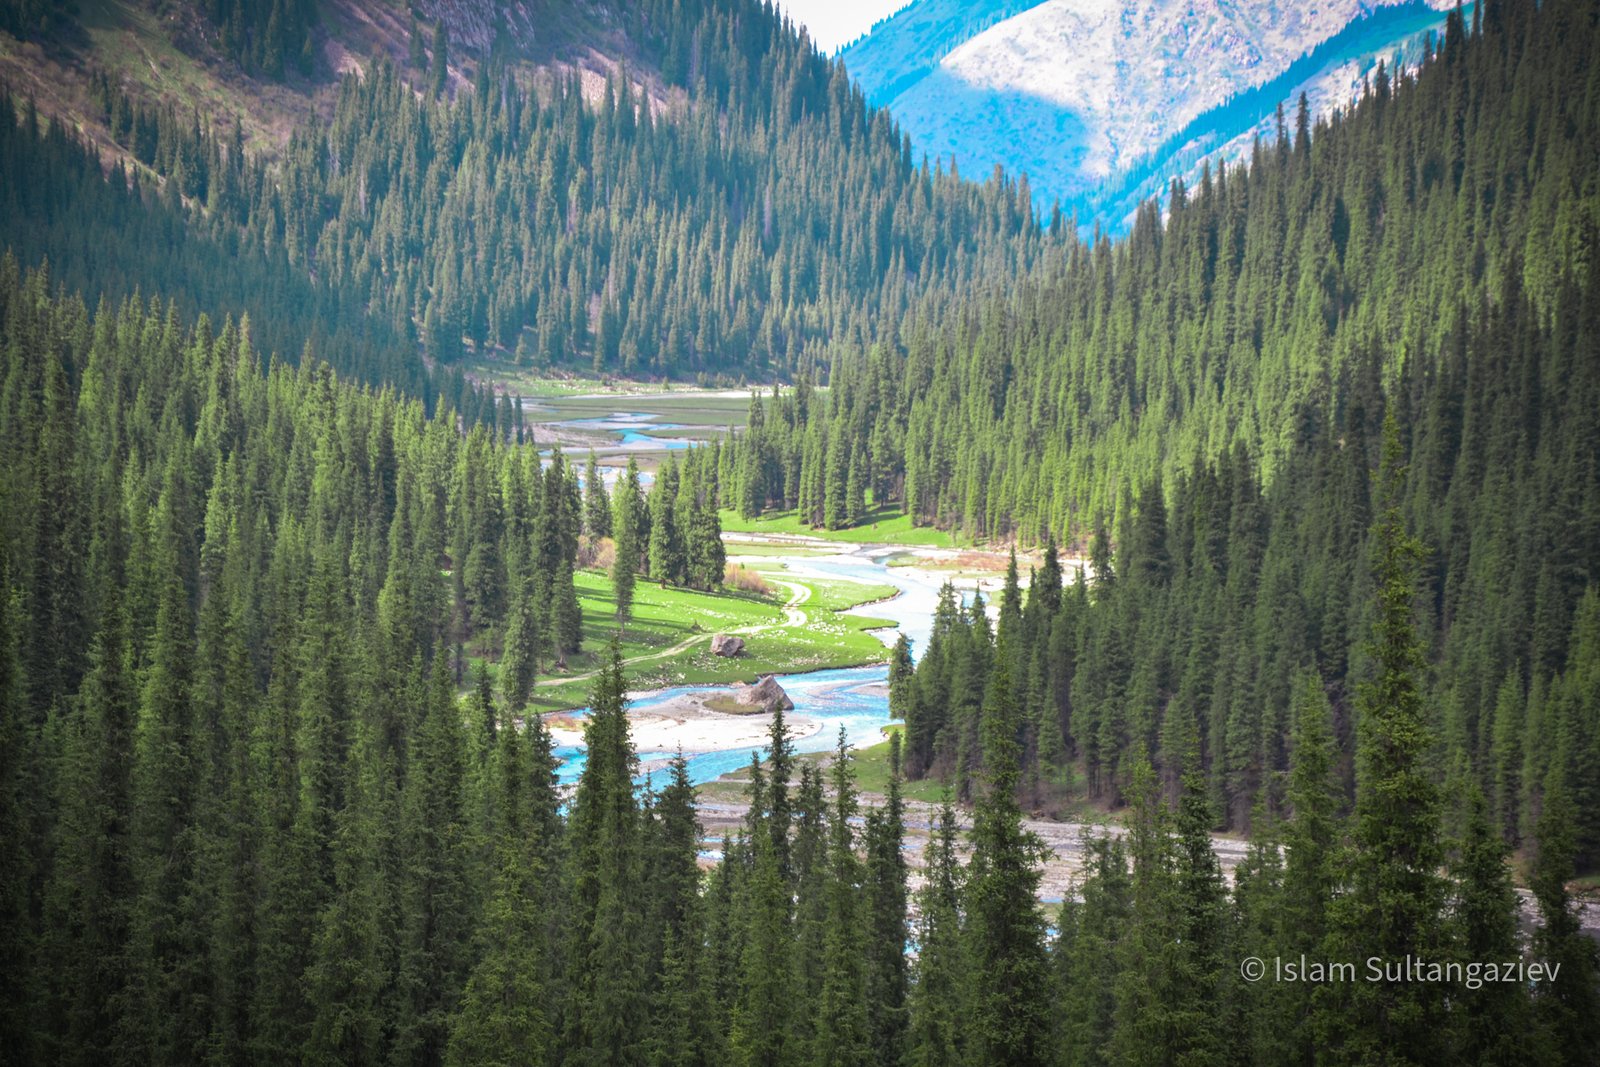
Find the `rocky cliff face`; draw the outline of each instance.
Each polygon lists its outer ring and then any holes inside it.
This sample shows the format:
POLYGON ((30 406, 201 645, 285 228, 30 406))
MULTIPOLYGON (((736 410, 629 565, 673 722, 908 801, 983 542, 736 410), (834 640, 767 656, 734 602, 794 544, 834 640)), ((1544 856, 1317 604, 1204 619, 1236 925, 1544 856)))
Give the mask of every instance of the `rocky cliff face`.
POLYGON ((105 108, 93 83, 103 75, 138 104, 192 112, 223 132, 238 120, 250 150, 271 154, 286 144, 292 130, 314 116, 330 114, 340 78, 385 57, 422 85, 427 72, 408 68, 412 13, 427 45, 438 23, 448 30, 449 82, 456 92, 466 86, 498 37, 526 76, 543 71, 577 72, 586 92, 602 92, 606 75, 625 66, 636 85, 654 94, 654 68, 621 30, 613 6, 591 0, 417 0, 409 6, 386 0, 318 0, 309 32, 308 62, 274 77, 244 69, 225 49, 223 30, 200 0, 128 0, 119 4, 62 6, 56 17, 22 27, 0 19, 0 84, 34 100, 47 118, 60 118, 98 141, 109 155, 117 149, 101 135, 105 108))
MULTIPOLYGON (((416 0, 412 7, 428 24, 442 19, 449 28, 451 38, 474 52, 486 52, 502 31, 511 46, 526 54, 548 53, 553 49, 566 50, 581 46, 586 38, 603 36, 613 25, 610 6, 591 0, 427 0, 416 0)), ((594 40, 595 44, 604 46, 610 42, 594 40)))

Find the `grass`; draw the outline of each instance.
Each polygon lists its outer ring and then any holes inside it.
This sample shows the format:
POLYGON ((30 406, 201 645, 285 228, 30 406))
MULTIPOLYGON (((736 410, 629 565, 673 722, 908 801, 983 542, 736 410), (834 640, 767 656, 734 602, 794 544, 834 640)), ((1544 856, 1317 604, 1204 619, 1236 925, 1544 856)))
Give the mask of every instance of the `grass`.
POLYGON ((732 695, 717 695, 704 700, 704 706, 710 710, 730 714, 765 714, 764 706, 744 704, 732 695))
MULTIPOLYGON (((786 596, 775 593, 770 596, 731 592, 710 593, 660 585, 642 579, 636 582, 631 618, 623 634, 622 648, 624 657, 665 649, 693 636, 755 626, 776 625, 783 621, 781 605, 786 596)), ((608 574, 586 569, 574 575, 584 615, 584 639, 591 661, 587 669, 597 667, 605 645, 616 628, 616 601, 608 574)), ((574 660, 574 669, 585 669, 574 660)))
MULTIPOLYGON (((84 51, 93 67, 109 70, 133 89, 137 97, 174 104, 181 113, 192 109, 211 118, 243 119, 248 151, 272 154, 281 150, 293 126, 312 117, 316 110, 312 96, 332 83, 324 79, 312 83, 295 77, 293 84, 246 78, 231 72, 229 63, 213 64, 210 56, 192 57, 172 41, 171 29, 180 22, 165 23, 162 15, 133 0, 81 0, 78 18, 86 43, 84 51)), ((370 53, 376 41, 369 36, 362 41, 345 41, 355 53, 370 53)))
POLYGON ((632 382, 576 376, 554 376, 501 359, 480 358, 464 361, 463 370, 471 378, 493 384, 513 394, 541 401, 540 408, 525 413, 528 422, 550 422, 609 416, 622 411, 659 415, 666 422, 682 422, 719 429, 745 426, 748 412, 748 396, 728 397, 719 390, 704 390, 692 385, 632 382))
MULTIPOLYGON (((860 792, 881 795, 887 793, 889 777, 888 761, 890 744, 887 735, 904 733, 904 724, 892 723, 882 727, 886 738, 880 743, 852 750, 852 766, 856 787, 860 792)), ((696 787, 700 801, 739 803, 748 800, 749 782, 746 769, 742 768, 696 787)), ((936 806, 943 802, 947 785, 938 778, 931 777, 917 781, 901 780, 901 794, 906 799, 936 806)), ((803 753, 798 758, 819 763, 831 762, 834 755, 832 750, 803 753)), ((764 765, 770 766, 770 761, 764 761, 764 765)))
MULTIPOLYGON (((621 652, 624 659, 658 653, 692 639, 707 638, 701 650, 708 656, 709 634, 760 626, 777 626, 783 622, 782 597, 735 593, 707 593, 675 588, 664 588, 655 582, 637 581, 631 619, 621 634, 621 652)), ((583 615, 583 652, 569 658, 567 674, 582 675, 598 669, 616 627, 615 600, 609 577, 597 571, 581 571, 574 575, 583 615)), ((564 685, 538 687, 535 693, 535 704, 552 707, 577 707, 587 702, 588 680, 564 685)), ((639 664, 628 671, 629 678, 655 673, 698 650, 692 648, 681 655, 639 664)))
MULTIPOLYGON (((857 788, 864 792, 882 795, 887 792, 889 779, 889 757, 890 743, 887 739, 873 746, 856 749, 852 756, 857 788)), ((944 797, 945 784, 936 778, 926 778, 918 781, 902 780, 901 793, 907 799, 933 804, 939 804, 944 797)), ((884 728, 885 735, 903 733, 903 724, 891 724, 884 728)))
MULTIPOLYGON (((742 429, 747 419, 748 399, 690 387, 643 386, 631 383, 610 383, 581 378, 541 378, 528 371, 484 359, 468 364, 468 374, 481 381, 490 381, 535 402, 524 408, 524 421, 532 426, 555 427, 569 453, 590 448, 614 456, 624 436, 620 431, 601 427, 577 427, 558 425, 573 421, 610 418, 624 412, 653 417, 636 428, 660 441, 707 441, 722 438, 730 427, 742 429)), ((669 450, 665 445, 641 449, 631 445, 628 450, 643 463, 669 450)))
POLYGON ((800 579, 791 577, 786 563, 768 558, 760 558, 744 565, 766 578, 781 581, 796 581, 809 587, 813 593, 805 605, 808 610, 814 606, 833 612, 843 612, 856 607, 888 600, 901 593, 898 587, 885 583, 870 583, 848 578, 827 579, 810 576, 800 579))
POLYGON ((731 533, 752 533, 783 536, 804 536, 839 542, 899 544, 924 547, 953 548, 957 544, 950 534, 933 528, 914 525, 910 516, 899 513, 895 508, 887 506, 873 509, 861 525, 847 529, 829 530, 805 525, 794 511, 767 514, 746 521, 736 511, 724 510, 720 515, 723 532, 731 533))
POLYGON ((617 396, 622 396, 626 390, 599 379, 578 377, 549 377, 527 367, 519 367, 510 361, 486 358, 468 358, 461 363, 464 374, 470 378, 500 386, 513 395, 520 395, 526 399, 551 399, 585 394, 613 392, 617 396))
POLYGON ((748 800, 749 794, 748 766, 737 771, 725 774, 718 778, 701 784, 696 787, 697 801, 703 804, 709 802, 740 803, 748 800))
MULTIPOLYGON (((886 738, 880 743, 852 750, 852 766, 857 790, 882 796, 887 793, 889 776, 888 758, 890 744, 886 735, 904 733, 904 724, 892 723, 882 728, 886 738)), ((747 769, 742 768, 698 787, 700 801, 740 802, 748 799, 747 769)), ((946 785, 936 777, 915 781, 902 780, 901 789, 903 798, 930 804, 942 803, 946 785)), ((799 759, 828 764, 834 757, 832 749, 800 754, 799 759)))
POLYGON ((900 592, 897 587, 885 584, 870 584, 843 579, 837 580, 820 580, 807 578, 805 583, 813 589, 812 599, 806 603, 808 608, 814 604, 830 611, 839 612, 862 605, 890 599, 900 592))
MULTIPOLYGON (((787 588, 770 597, 736 593, 702 593, 641 581, 636 584, 632 619, 622 635, 621 650, 624 659, 661 652, 692 640, 692 644, 678 653, 626 666, 629 687, 636 690, 753 680, 763 673, 784 673, 883 662, 888 650, 869 630, 889 625, 883 620, 842 615, 811 598, 803 606, 808 618, 805 626, 787 626, 782 605, 789 597, 787 588), (717 657, 710 652, 710 635, 737 630, 755 630, 741 635, 746 643, 745 653, 737 658, 717 657)), ((615 628, 615 602, 608 576, 585 570, 575 577, 584 618, 584 652, 570 659, 566 675, 582 676, 598 668, 615 628)), ((579 678, 566 683, 536 687, 533 705, 546 710, 585 706, 593 679, 579 678)))
POLYGON ((737 414, 739 423, 743 423, 748 404, 747 397, 731 399, 713 395, 724 391, 682 382, 657 382, 595 377, 555 370, 516 365, 509 352, 492 352, 485 355, 468 355, 460 364, 466 376, 528 399, 580 402, 581 414, 561 417, 579 417, 583 414, 611 414, 619 410, 617 401, 626 400, 630 407, 635 402, 664 404, 674 413, 704 411, 704 407, 694 407, 695 402, 728 405, 727 410, 737 414))
POLYGON ((1569 888, 1574 894, 1588 898, 1592 898, 1600 894, 1600 873, 1579 876, 1568 883, 1569 888))

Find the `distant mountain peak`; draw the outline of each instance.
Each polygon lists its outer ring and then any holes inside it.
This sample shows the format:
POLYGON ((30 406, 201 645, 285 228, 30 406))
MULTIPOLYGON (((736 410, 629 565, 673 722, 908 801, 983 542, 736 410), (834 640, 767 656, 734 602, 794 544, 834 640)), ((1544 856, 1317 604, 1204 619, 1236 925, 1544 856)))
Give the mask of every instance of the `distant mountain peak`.
MULTIPOLYGON (((1096 191, 1163 148, 1189 125, 1228 100, 1278 80, 1301 59, 1343 35, 1353 38, 1311 74, 1332 74, 1343 61, 1372 58, 1439 24, 1455 0, 1315 0, 1304 5, 1262 0, 998 0, 969 6, 952 0, 918 0, 843 53, 846 64, 872 102, 889 107, 912 138, 914 150, 936 157, 955 156, 965 173, 982 173, 998 163, 1011 172, 1026 171, 1040 200, 1056 198, 1094 210, 1096 191), (1371 32, 1346 33, 1354 25, 1371 32)), ((1219 130, 1218 147, 1255 123, 1256 115, 1238 115, 1235 129, 1219 130)), ((1313 93, 1327 108, 1344 101, 1313 93)), ((1307 85, 1283 86, 1291 95, 1307 85)))

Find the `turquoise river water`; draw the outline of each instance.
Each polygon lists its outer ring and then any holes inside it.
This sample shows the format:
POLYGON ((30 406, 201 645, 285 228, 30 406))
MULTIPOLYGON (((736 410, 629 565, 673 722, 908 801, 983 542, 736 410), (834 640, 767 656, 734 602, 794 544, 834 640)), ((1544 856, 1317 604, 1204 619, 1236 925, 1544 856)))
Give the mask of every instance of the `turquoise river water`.
MULTIPOLYGON (((777 676, 796 705, 790 716, 819 722, 821 728, 794 742, 797 752, 811 752, 835 748, 841 726, 851 747, 877 743, 883 726, 890 722, 886 665, 876 665, 777 676)), ((854 609, 860 614, 891 621, 895 628, 878 632, 890 644, 903 632, 910 638, 914 657, 927 642, 939 588, 916 571, 888 566, 888 561, 898 550, 888 546, 863 546, 836 556, 818 557, 800 556, 784 559, 798 576, 847 578, 878 585, 892 585, 901 591, 895 598, 854 609)), ((731 750, 686 754, 691 779, 698 785, 750 764, 752 749, 731 750)), ((629 706, 644 713, 686 694, 715 693, 721 686, 684 686, 639 695, 629 706)), ((555 753, 562 761, 557 778, 564 784, 576 783, 586 758, 581 746, 559 746, 555 753)), ((639 752, 642 765, 649 766, 671 757, 673 753, 639 752)))

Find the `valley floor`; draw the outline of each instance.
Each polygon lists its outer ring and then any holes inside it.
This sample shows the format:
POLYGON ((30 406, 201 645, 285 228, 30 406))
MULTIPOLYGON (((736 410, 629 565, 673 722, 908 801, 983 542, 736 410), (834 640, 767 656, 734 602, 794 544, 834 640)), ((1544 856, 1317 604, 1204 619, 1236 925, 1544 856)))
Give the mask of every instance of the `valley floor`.
MULTIPOLYGON (((887 624, 884 620, 844 613, 850 608, 882 597, 883 587, 862 586, 853 594, 839 596, 849 585, 776 577, 782 565, 762 559, 763 578, 776 589, 769 595, 729 592, 709 593, 668 587, 642 580, 636 584, 632 619, 621 631, 622 656, 630 689, 636 693, 684 685, 719 685, 754 681, 758 676, 880 663, 886 658, 886 645, 870 632, 887 624), (745 650, 739 657, 718 657, 711 652, 711 640, 719 633, 743 638, 745 650)), ((614 596, 608 575, 584 570, 576 578, 584 619, 584 653, 572 659, 568 671, 549 674, 537 682, 532 705, 544 711, 582 707, 616 625, 614 596)))

